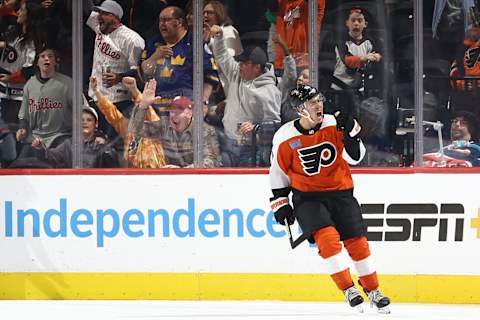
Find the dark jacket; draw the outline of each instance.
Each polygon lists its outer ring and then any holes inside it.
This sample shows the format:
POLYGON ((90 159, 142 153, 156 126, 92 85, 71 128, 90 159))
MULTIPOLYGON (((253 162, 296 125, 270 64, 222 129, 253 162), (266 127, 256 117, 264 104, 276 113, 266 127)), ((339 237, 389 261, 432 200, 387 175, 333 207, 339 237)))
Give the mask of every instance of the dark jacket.
MULTIPOLYGON (((82 156, 84 168, 110 168, 119 166, 117 153, 108 143, 104 144, 97 144, 94 137, 84 143, 82 156)), ((58 168, 72 168, 72 139, 68 138, 56 147, 46 149, 36 150, 36 155, 39 159, 47 162, 58 168)))

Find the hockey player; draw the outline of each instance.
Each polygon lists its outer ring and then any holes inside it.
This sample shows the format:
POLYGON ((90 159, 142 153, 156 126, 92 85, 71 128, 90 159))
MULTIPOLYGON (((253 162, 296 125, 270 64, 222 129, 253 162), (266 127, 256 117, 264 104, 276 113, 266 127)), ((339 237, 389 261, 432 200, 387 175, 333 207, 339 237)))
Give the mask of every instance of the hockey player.
POLYGON ((365 148, 359 137, 361 127, 355 119, 339 112, 332 115, 323 113, 323 95, 313 87, 305 85, 292 90, 290 94, 297 99, 300 118, 284 124, 275 134, 273 142, 270 178, 273 196, 270 200, 276 221, 283 225, 287 222, 290 226, 297 219, 304 233, 310 236, 309 241, 316 243, 320 255, 327 265, 331 277, 339 289, 343 291, 346 301, 361 312, 364 299, 352 280, 347 262, 342 254, 342 242, 351 258, 359 277, 359 282, 370 302, 381 313, 389 313, 390 300, 381 293, 375 268, 372 261, 359 204, 353 195, 353 182, 348 164, 359 164, 365 153, 365 148), (292 191, 293 207, 288 199, 292 191))

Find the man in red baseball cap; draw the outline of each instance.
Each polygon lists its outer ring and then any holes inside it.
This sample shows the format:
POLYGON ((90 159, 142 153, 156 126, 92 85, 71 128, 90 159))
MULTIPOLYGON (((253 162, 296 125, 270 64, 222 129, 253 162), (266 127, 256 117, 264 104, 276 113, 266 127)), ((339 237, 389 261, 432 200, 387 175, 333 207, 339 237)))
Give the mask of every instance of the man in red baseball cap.
MULTIPOLYGON (((154 103, 155 99, 156 80, 149 80, 146 85, 142 95, 142 99, 135 110, 129 126, 131 130, 137 131, 142 129, 151 138, 160 140, 164 148, 167 165, 167 167, 193 167, 194 150, 193 149, 193 110, 193 103, 188 97, 182 96, 178 96, 173 99, 168 108, 168 113, 162 111, 159 115, 161 120, 153 121, 145 121, 145 110, 154 103)), ((217 167, 221 165, 219 145, 218 138, 215 129, 203 121, 202 129, 203 137, 203 167, 217 167)))
POLYGON ((174 98, 170 106, 169 111, 169 118, 171 127, 176 131, 181 133, 182 132, 189 127, 191 123, 193 118, 192 105, 192 101, 187 97, 183 96, 179 96, 174 98))

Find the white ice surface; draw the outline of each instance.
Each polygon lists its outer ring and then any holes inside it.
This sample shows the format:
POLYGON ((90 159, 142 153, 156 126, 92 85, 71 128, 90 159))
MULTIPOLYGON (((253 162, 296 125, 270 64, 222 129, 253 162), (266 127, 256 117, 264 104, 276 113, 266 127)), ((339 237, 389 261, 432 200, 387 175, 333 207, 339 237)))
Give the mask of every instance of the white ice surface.
POLYGON ((168 320, 184 320, 188 319, 197 320, 236 320, 241 319, 258 320, 354 320, 364 319, 419 320, 480 320, 480 305, 451 305, 429 304, 392 304, 391 309, 392 313, 388 315, 379 314, 368 305, 364 306, 365 312, 361 314, 342 303, 280 302, 250 301, 109 301, 29 301, 0 301, 0 319, 42 319, 55 320, 76 319, 99 320, 111 319, 128 320, 136 319, 147 320, 163 319, 168 320))

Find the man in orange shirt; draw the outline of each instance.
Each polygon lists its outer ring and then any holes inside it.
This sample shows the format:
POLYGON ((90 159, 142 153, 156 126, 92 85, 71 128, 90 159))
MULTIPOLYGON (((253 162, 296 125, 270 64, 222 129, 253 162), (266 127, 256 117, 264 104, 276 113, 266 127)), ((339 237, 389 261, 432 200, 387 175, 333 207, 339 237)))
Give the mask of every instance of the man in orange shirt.
POLYGON ((361 128, 357 121, 350 116, 337 112, 333 115, 323 113, 323 95, 313 87, 305 85, 292 90, 291 95, 298 100, 297 108, 300 118, 284 124, 276 133, 273 140, 272 157, 270 172, 270 179, 273 196, 269 199, 277 222, 292 225, 297 218, 302 231, 309 236, 309 241, 317 243, 319 254, 325 261, 332 279, 340 290, 342 290, 348 303, 363 312, 362 304, 364 300, 360 292, 355 286, 351 277, 347 261, 342 253, 342 241, 352 260, 359 277, 359 282, 372 305, 375 305, 380 313, 389 313, 390 300, 380 292, 376 270, 372 262, 364 224, 358 202, 353 195, 353 182, 348 164, 358 164, 365 154, 365 148, 359 137, 361 128), (289 192, 293 193, 293 204, 296 210, 290 205, 289 192))

